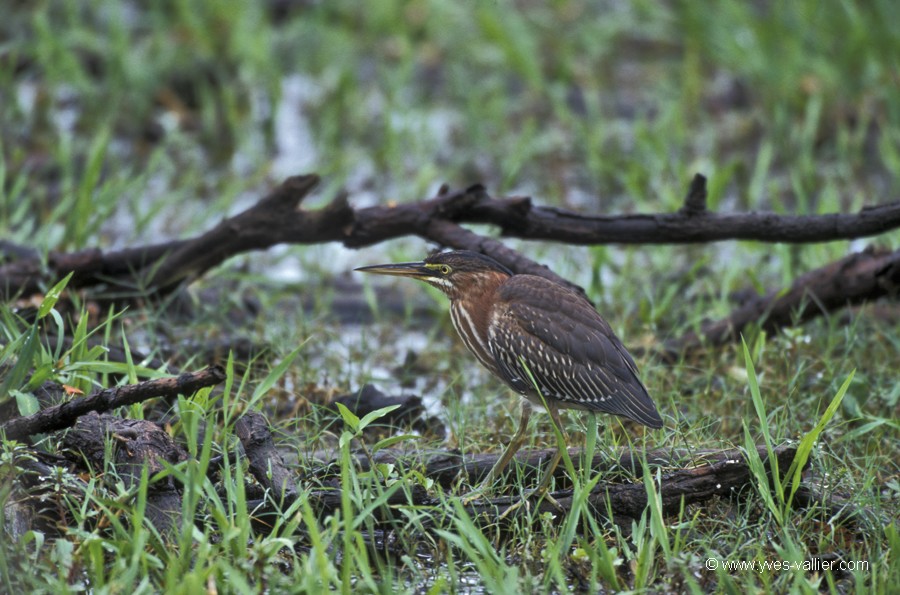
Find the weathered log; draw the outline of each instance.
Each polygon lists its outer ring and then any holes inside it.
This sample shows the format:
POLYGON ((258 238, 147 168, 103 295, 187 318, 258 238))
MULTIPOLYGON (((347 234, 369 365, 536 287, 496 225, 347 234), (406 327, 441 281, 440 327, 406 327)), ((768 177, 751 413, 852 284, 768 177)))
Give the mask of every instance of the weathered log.
POLYGON ((147 474, 148 479, 146 517, 160 533, 166 534, 181 527, 181 490, 171 475, 149 482, 155 474, 165 470, 164 461, 172 465, 188 459, 188 454, 160 427, 151 421, 123 419, 106 414, 101 415, 94 411, 80 417, 63 439, 63 448, 73 454, 70 458, 76 461, 85 460, 96 470, 105 469, 107 437, 111 437, 115 446, 113 454, 116 472, 129 489, 139 484, 143 473, 147 474))
POLYGON ((276 502, 293 501, 297 494, 296 477, 287 468, 281 455, 276 449, 268 423, 265 417, 257 412, 248 412, 235 422, 235 433, 240 440, 249 463, 249 471, 264 488, 269 491, 276 502))
POLYGON ((804 322, 820 315, 826 315, 839 309, 889 295, 896 295, 900 287, 900 250, 892 252, 870 248, 864 251, 852 254, 807 273, 795 280, 787 291, 773 291, 748 301, 725 318, 704 324, 698 332, 690 332, 666 344, 664 350, 670 354, 677 354, 704 344, 712 346, 720 345, 735 339, 749 324, 758 323, 761 329, 768 331, 804 322))
POLYGON ((226 379, 225 370, 218 365, 196 372, 187 372, 175 377, 149 380, 135 384, 104 389, 85 397, 78 397, 28 416, 15 418, 0 426, 0 435, 4 435, 9 440, 21 440, 33 434, 55 431, 72 426, 80 416, 92 411, 101 412, 144 401, 153 397, 174 398, 179 394, 190 395, 202 388, 216 385, 226 379))
MULTIPOLYGON (((597 455, 592 460, 592 465, 600 465, 603 472, 611 464, 636 470, 638 480, 626 483, 600 482, 587 498, 591 511, 597 517, 628 524, 643 515, 648 502, 646 490, 642 480, 642 461, 646 459, 649 465, 667 467, 677 460, 686 466, 661 472, 661 478, 657 488, 664 514, 675 514, 683 504, 701 503, 717 496, 733 496, 741 494, 755 481, 743 451, 737 449, 722 451, 705 450, 693 452, 677 449, 672 451, 658 450, 643 453, 624 451, 614 458, 597 455)), ((432 453, 417 465, 424 467, 424 475, 443 485, 454 482, 461 471, 469 471, 469 480, 486 475, 496 455, 480 455, 469 461, 455 453, 432 453), (448 460, 456 461, 449 466, 453 472, 448 472, 448 460)), ((373 515, 379 523, 402 519, 402 512, 396 514, 397 506, 426 506, 435 509, 433 517, 438 525, 447 513, 439 510, 443 503, 418 486, 408 486, 408 489, 394 489, 386 500, 386 505, 373 515)), ((514 504, 521 502, 521 495, 479 499, 466 504, 467 512, 483 524, 495 524, 500 515, 514 504)), ((506 520, 519 518, 535 509, 538 513, 548 512, 562 516, 571 511, 574 499, 573 489, 556 490, 550 494, 555 502, 541 499, 513 510, 506 520)), ((322 516, 334 515, 341 505, 341 487, 311 490, 306 497, 315 511, 322 516)), ((773 449, 783 479, 796 454, 795 446, 781 446, 773 449)), ((516 461, 538 468, 552 451, 542 450, 522 453, 516 461)), ((265 501, 251 503, 261 518, 278 513, 278 509, 265 501)), ((379 462, 409 463, 408 455, 399 457, 382 454, 379 462)), ((771 479, 771 468, 765 446, 758 446, 757 450, 771 479)), ((580 451, 571 448, 570 456, 578 457, 580 451)), ((365 469, 364 457, 356 460, 365 469)))
MULTIPOLYGON (((461 454, 457 451, 436 450, 423 452, 384 449, 373 454, 372 462, 376 464, 392 464, 404 469, 420 469, 424 475, 445 488, 450 488, 463 480, 469 485, 476 485, 484 480, 501 454, 495 453, 461 454)), ((741 449, 658 449, 642 452, 625 449, 613 453, 598 451, 594 453, 589 466, 595 472, 633 477, 642 477, 644 460, 651 469, 667 469, 688 468, 745 460, 741 449)), ((509 467, 520 467, 523 479, 542 477, 544 469, 555 453, 555 449, 522 449, 515 456, 509 467)), ((577 468, 584 468, 582 448, 568 448, 569 456, 577 468)), ((367 456, 361 453, 353 458, 361 471, 370 471, 371 464, 367 456)), ((567 472, 562 464, 553 471, 557 481, 568 482, 567 472)), ((761 457, 765 452, 765 447, 759 446, 761 457)), ((780 447, 776 452, 781 453, 789 447, 780 447)))
MULTIPOLYGON (((683 504, 688 505, 707 501, 716 496, 732 496, 740 494, 754 482, 753 476, 744 454, 739 451, 729 451, 715 461, 663 473, 656 487, 659 495, 663 514, 670 515, 677 512, 683 504)), ((639 479, 636 483, 621 483, 615 484, 600 482, 587 499, 594 514, 620 523, 640 519, 648 504, 647 490, 639 479)), ((569 489, 552 493, 555 503, 543 499, 535 504, 537 512, 566 513, 571 511, 574 500, 573 490, 569 489)), ((483 514, 494 517, 519 501, 519 496, 473 503, 472 514, 483 514)), ((774 449, 774 455, 778 462, 778 469, 782 479, 796 456, 796 446, 782 446, 774 449)), ((757 449, 771 482, 772 476, 766 447, 758 445, 757 449)), ((518 517, 529 513, 527 506, 515 509, 509 517, 518 517)))

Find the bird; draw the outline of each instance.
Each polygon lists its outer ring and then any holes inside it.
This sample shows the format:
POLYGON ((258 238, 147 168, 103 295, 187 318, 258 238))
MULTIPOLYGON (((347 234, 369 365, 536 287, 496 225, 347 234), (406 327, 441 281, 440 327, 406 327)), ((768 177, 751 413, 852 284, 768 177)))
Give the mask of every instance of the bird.
MULTIPOLYGON (((465 346, 486 369, 529 402, 545 409, 567 443, 568 437, 560 422, 559 408, 618 415, 655 429, 663 427, 662 418, 640 378, 635 362, 610 326, 582 293, 541 276, 515 273, 489 256, 475 251, 458 250, 436 253, 419 262, 384 264, 355 268, 359 272, 413 278, 437 288, 449 298, 452 323, 465 346)), ((497 479, 524 443, 532 407, 524 402, 518 429, 481 485, 489 486, 497 479)), ((539 490, 545 490, 563 454, 558 448, 539 485, 539 490)))

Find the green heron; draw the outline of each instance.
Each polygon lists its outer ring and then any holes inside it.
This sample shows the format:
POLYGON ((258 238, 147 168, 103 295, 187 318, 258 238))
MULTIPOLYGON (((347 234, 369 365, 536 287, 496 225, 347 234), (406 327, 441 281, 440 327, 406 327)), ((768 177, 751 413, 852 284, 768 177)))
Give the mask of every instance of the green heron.
MULTIPOLYGON (((491 258, 473 251, 453 251, 432 255, 422 262, 391 264, 362 267, 355 270, 370 273, 409 277, 423 281, 441 290, 450 300, 451 319, 464 344, 488 370, 529 401, 546 408, 556 426, 568 440, 557 413, 559 408, 608 413, 628 418, 652 428, 662 428, 662 420, 640 378, 634 361, 608 324, 585 298, 575 291, 542 277, 515 273, 491 258)), ((485 481, 487 486, 497 478, 523 443, 531 408, 523 403, 520 424, 513 438, 485 481)), ((545 488, 561 458, 558 450, 538 488, 545 488)))

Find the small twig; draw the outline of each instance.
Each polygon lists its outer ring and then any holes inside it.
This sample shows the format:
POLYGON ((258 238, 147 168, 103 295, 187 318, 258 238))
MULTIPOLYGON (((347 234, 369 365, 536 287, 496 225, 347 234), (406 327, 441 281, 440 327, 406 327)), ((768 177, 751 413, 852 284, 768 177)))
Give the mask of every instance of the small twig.
POLYGON ((684 205, 680 212, 689 215, 698 215, 706 212, 707 206, 707 191, 706 178, 699 173, 694 176, 685 199, 684 205))

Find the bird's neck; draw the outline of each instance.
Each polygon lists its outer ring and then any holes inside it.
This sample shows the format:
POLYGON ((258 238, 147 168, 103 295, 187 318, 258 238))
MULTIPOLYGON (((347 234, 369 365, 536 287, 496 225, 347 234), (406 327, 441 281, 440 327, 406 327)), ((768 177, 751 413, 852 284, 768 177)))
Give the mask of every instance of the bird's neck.
MULTIPOLYGON (((480 275, 468 283, 464 291, 457 292, 450 296, 452 305, 464 309, 469 312, 471 316, 485 317, 483 322, 487 322, 490 309, 497 299, 497 292, 501 286, 510 276, 499 271, 480 275)), ((484 324, 478 327, 486 330, 488 325, 484 324)))
POLYGON ((497 299, 496 293, 502 283, 509 276, 497 274, 495 279, 484 279, 475 285, 468 287, 464 296, 459 296, 451 301, 451 318, 458 333, 468 348, 484 366, 496 374, 496 364, 490 350, 489 343, 489 331, 492 308, 497 299))

